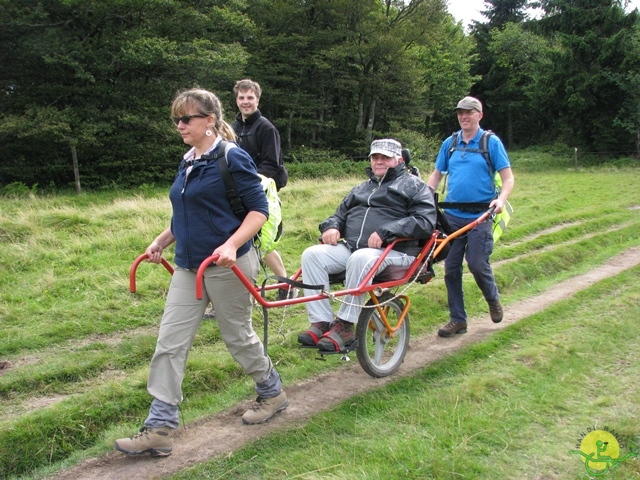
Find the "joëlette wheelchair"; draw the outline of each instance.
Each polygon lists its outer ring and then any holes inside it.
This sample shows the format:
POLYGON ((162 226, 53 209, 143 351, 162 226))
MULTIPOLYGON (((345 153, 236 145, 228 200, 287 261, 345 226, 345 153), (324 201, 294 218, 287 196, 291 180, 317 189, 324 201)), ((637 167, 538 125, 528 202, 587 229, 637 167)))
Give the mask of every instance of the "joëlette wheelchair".
MULTIPOLYGON (((299 279, 304 278, 301 268, 289 279, 266 286, 254 285, 235 264, 232 269, 257 303, 262 306, 264 318, 264 343, 265 353, 268 347, 268 309, 330 298, 338 298, 348 295, 369 295, 369 300, 364 304, 356 326, 356 340, 345 350, 335 353, 344 355, 355 350, 360 365, 367 374, 377 378, 391 375, 400 367, 406 355, 409 343, 410 325, 408 312, 411 305, 410 298, 402 292, 391 293, 412 283, 427 284, 434 276, 433 265, 446 257, 450 242, 488 219, 494 212, 490 209, 461 229, 448 233, 440 212, 437 228, 423 244, 414 262, 408 267, 389 266, 379 273, 378 268, 387 254, 399 243, 410 239, 397 239, 386 247, 380 257, 356 288, 324 291, 316 295, 271 301, 266 298, 265 292, 281 288, 288 288, 299 283, 299 279)), ((196 298, 202 299, 204 271, 219 258, 217 254, 205 259, 198 269, 196 279, 196 298)), ((130 269, 130 292, 136 293, 136 273, 138 265, 148 257, 143 253, 133 263, 130 269)), ((173 275, 173 267, 163 258, 161 264, 173 275)), ((331 283, 340 283, 344 277, 330 276, 331 283)), ((324 356, 332 352, 321 352, 324 356)))

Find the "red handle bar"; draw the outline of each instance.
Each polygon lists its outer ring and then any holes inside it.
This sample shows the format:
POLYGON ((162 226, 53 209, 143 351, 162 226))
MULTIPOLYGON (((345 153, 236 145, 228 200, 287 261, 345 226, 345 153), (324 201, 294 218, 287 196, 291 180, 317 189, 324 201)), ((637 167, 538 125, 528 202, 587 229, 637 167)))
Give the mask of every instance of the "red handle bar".
MULTIPOLYGON (((203 297, 203 282, 204 272, 211 264, 216 262, 219 258, 219 254, 213 254, 205 259, 200 265, 197 272, 196 281, 196 298, 200 301, 203 297)), ((234 264, 231 269, 241 281, 249 291, 252 291, 254 287, 251 283, 245 276, 239 268, 234 264)))
MULTIPOLYGON (((130 292, 135 294, 136 290, 136 273, 138 265, 144 260, 148 258, 148 256, 146 253, 141 255, 135 260, 130 268, 130 292)), ((174 271, 173 267, 163 258, 161 258, 161 263, 170 274, 173 275, 174 271)))
MULTIPOLYGON (((435 258, 450 241, 459 236, 483 222, 492 214, 494 209, 492 207, 475 220, 464 227, 452 233, 438 243, 431 257, 435 258)), ((218 260, 220 254, 213 254, 205 259, 199 266, 196 277, 196 298, 200 300, 203 298, 203 280, 205 269, 218 260)), ((250 292, 254 293, 254 295, 262 305, 270 303, 255 295, 255 286, 250 282, 236 265, 232 265, 231 269, 250 292)), ((132 265, 130 271, 130 291, 135 294, 136 288, 135 276, 138 265, 149 256, 146 253, 139 256, 132 265)), ((392 248, 398 240, 386 248, 385 252, 373 269, 369 273, 369 277, 361 284, 365 284, 372 275, 377 271, 377 267, 386 253, 392 248)), ((170 274, 173 274, 174 270, 166 260, 162 257, 161 262, 170 274)), ((288 301, 290 303, 299 303, 304 300, 297 299, 288 301)), ((275 302, 282 303, 286 301, 275 302)))

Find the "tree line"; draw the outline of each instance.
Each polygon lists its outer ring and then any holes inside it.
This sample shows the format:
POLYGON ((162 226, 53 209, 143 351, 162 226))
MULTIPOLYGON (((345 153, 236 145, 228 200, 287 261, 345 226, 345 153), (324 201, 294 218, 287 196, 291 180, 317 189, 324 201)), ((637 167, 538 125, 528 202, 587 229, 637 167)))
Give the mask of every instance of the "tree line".
POLYGON ((620 0, 485 0, 485 22, 476 22, 468 33, 449 14, 444 0, 21 0, 0 0, 0 79, 4 91, 0 101, 0 185, 16 182, 51 187, 72 186, 74 166, 85 187, 125 186, 155 183, 172 178, 183 147, 169 118, 169 104, 177 91, 197 85, 215 91, 224 103, 226 120, 231 121, 237 112, 231 88, 237 79, 249 77, 263 85, 260 109, 281 131, 285 157, 291 161, 364 157, 370 140, 384 135, 398 138, 420 156, 432 158, 440 141, 458 127, 452 108, 463 95, 476 95, 487 106, 483 125, 499 134, 510 148, 557 143, 609 155, 637 153, 640 149, 640 24, 637 10, 626 12, 620 0), (527 12, 533 5, 542 14, 532 19, 527 12))

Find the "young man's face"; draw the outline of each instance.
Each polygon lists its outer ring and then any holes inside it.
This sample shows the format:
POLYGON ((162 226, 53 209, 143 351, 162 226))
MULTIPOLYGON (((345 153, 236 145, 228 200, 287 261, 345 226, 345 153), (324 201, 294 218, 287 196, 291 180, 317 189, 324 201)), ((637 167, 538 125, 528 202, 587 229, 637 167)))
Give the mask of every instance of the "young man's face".
POLYGON ((256 111, 258 108, 259 101, 254 91, 252 90, 245 90, 241 91, 238 91, 236 98, 236 103, 239 110, 244 120, 245 119, 256 111))

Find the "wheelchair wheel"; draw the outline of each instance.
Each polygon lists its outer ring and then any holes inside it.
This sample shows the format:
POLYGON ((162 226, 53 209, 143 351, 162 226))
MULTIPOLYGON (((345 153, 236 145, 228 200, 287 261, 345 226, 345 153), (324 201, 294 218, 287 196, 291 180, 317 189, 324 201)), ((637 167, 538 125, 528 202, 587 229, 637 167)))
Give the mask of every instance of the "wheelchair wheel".
MULTIPOLYGON (((384 377, 393 374, 403 362, 408 347, 410 330, 408 314, 400 327, 392 337, 384 324, 377 308, 363 308, 357 324, 356 335, 358 341, 356 349, 358 359, 361 366, 366 373, 376 378, 384 377)), ((404 305, 398 297, 384 304, 381 308, 385 309, 387 318, 390 326, 395 327, 401 315, 404 305)), ((386 293, 379 297, 379 302, 382 303, 392 298, 392 294, 386 293)), ((365 306, 372 306, 373 302, 369 300, 365 306)))

